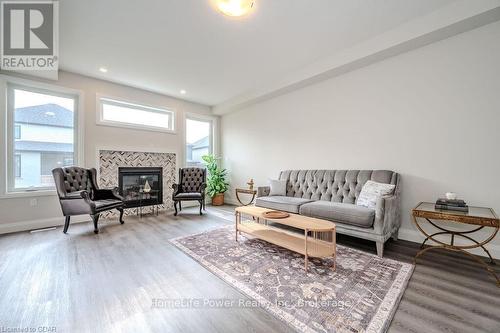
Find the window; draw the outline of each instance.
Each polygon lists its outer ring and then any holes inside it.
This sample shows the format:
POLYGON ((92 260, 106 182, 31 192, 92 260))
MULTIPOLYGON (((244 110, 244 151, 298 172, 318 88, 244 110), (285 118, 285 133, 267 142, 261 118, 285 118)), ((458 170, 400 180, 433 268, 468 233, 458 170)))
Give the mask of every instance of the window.
POLYGON ((8 192, 44 190, 55 189, 51 169, 72 165, 76 159, 75 144, 76 108, 78 96, 48 90, 8 83, 7 88, 8 120, 10 136, 14 140, 8 140, 8 168, 9 172, 8 183, 8 192), (22 127, 22 138, 20 132, 22 127))
POLYGON ((41 175, 48 175, 52 178, 52 171, 55 167, 53 166, 56 165, 59 167, 68 167, 73 165, 73 153, 53 152, 42 152, 41 155, 40 161, 41 175))
POLYGON ((21 176, 21 155, 19 154, 15 154, 15 176, 16 178, 20 178, 21 176))
POLYGON ((213 153, 213 121, 196 118, 186 117, 186 165, 198 167, 203 166, 202 156, 213 153))
POLYGON ((174 132, 174 112, 170 110, 152 107, 125 102, 107 98, 99 98, 100 108, 99 106, 98 124, 122 127, 127 127, 150 130, 170 132, 174 132))
POLYGON ((21 125, 14 125, 14 139, 19 140, 17 139, 21 139, 21 125))

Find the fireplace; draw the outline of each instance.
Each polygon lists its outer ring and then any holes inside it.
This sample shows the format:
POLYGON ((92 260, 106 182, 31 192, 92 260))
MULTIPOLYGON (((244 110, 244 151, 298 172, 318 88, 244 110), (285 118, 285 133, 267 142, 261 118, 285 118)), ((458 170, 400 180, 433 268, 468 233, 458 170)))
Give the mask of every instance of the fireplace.
POLYGON ((126 208, 140 207, 145 206, 159 205, 163 204, 163 180, 162 173, 163 171, 161 167, 118 167, 119 181, 119 190, 120 194, 124 199, 126 208))

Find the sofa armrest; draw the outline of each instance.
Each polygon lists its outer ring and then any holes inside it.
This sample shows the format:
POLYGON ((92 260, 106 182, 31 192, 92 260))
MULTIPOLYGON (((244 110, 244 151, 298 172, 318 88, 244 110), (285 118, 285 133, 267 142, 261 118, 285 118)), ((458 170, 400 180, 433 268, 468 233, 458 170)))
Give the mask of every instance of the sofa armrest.
POLYGON ((67 193, 66 193, 64 197, 60 198, 61 201, 83 199, 87 204, 92 205, 93 205, 93 201, 90 194, 87 190, 81 190, 83 191, 78 191, 67 193))
POLYGON ((268 186, 260 186, 262 187, 257 187, 257 197, 269 196, 270 192, 270 187, 268 186))
POLYGON ((378 233, 385 235, 392 233, 395 230, 399 229, 401 223, 400 216, 400 199, 399 195, 395 194, 396 195, 384 196, 377 200, 375 217, 374 228, 378 233))

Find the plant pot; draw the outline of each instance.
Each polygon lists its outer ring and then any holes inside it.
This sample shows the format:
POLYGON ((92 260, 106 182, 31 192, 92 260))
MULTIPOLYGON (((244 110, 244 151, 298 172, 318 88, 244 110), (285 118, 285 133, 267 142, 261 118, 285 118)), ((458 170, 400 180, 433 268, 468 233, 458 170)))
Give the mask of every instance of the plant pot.
POLYGON ((220 206, 224 204, 224 193, 219 193, 212 197, 212 205, 215 206, 220 206))

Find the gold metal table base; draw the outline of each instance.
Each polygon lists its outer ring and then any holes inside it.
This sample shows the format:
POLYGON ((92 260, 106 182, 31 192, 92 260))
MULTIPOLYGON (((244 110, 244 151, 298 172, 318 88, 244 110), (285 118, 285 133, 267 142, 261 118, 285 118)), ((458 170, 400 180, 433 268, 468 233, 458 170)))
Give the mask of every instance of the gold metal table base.
POLYGON ((486 249, 485 245, 494 239, 499 230, 498 226, 492 226, 493 229, 491 235, 484 240, 480 242, 472 238, 470 234, 474 233, 484 228, 486 226, 480 226, 473 229, 464 231, 450 230, 438 225, 429 218, 422 219, 441 231, 430 234, 425 231, 420 224, 418 219, 416 216, 412 216, 414 222, 417 227, 426 237, 422 243, 419 251, 414 258, 414 264, 417 264, 417 259, 425 253, 432 250, 440 249, 463 253, 480 264, 495 278, 497 286, 500 287, 500 279, 494 269, 489 266, 491 265, 496 265, 495 261, 488 250, 486 249), (477 256, 465 250, 473 249, 474 248, 481 248, 488 256, 490 260, 490 265, 489 265, 478 256, 477 256), (461 237, 472 242, 474 244, 466 245, 455 245, 455 237, 461 237), (450 242, 446 243, 435 238, 438 234, 439 236, 446 235, 450 235, 450 242), (431 240, 440 245, 428 245, 426 248, 425 245, 428 240, 431 240))
POLYGON ((247 206, 253 203, 254 200, 257 193, 257 191, 252 189, 238 189, 238 187, 235 191, 237 201, 243 206, 247 206), (240 193, 252 195, 252 198, 247 202, 249 203, 243 203, 240 198, 239 195, 240 193))

